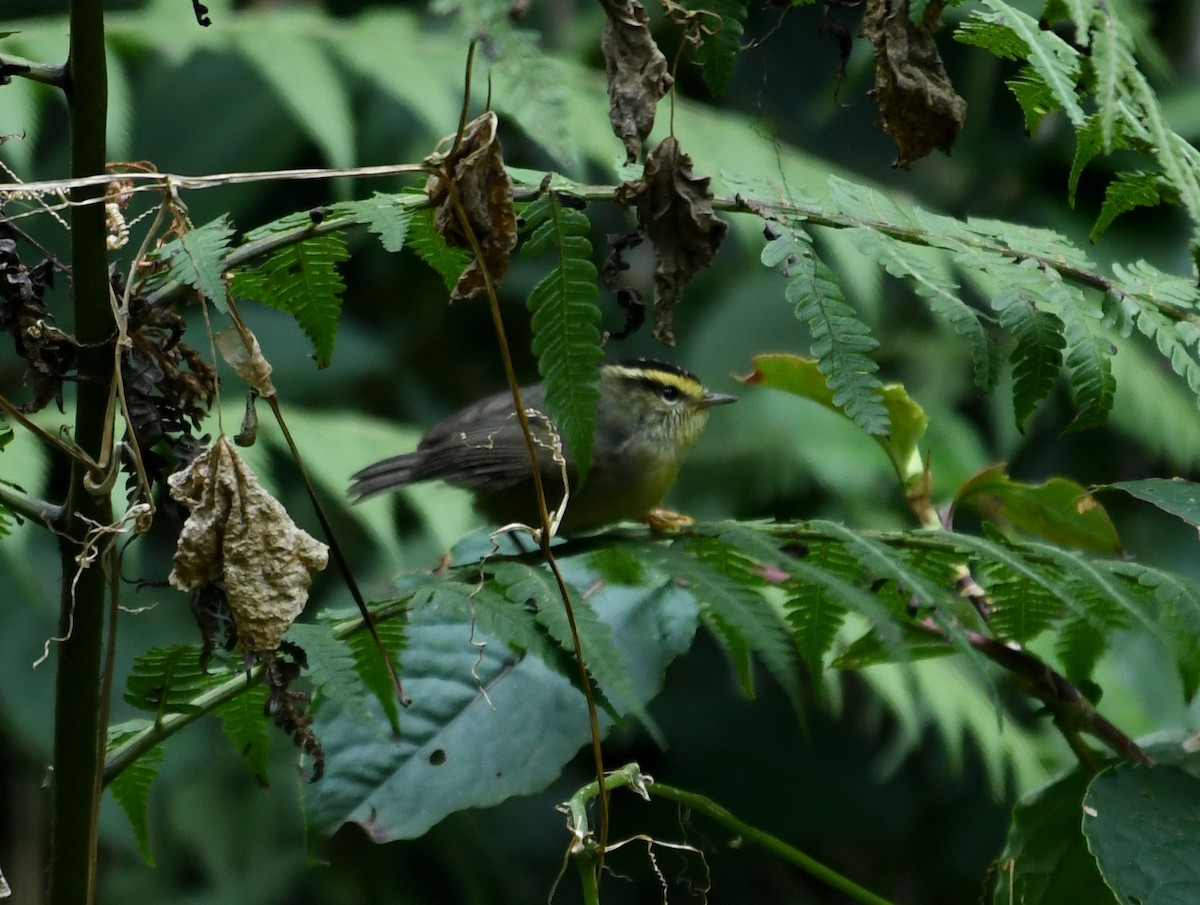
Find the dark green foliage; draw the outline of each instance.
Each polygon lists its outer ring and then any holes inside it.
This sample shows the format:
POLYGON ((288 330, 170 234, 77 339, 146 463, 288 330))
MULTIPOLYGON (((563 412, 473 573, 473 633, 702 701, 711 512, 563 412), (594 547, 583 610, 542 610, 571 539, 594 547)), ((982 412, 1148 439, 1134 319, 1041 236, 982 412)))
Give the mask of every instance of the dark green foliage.
POLYGON ((1137 207, 1154 207, 1162 203, 1165 194, 1163 180, 1160 174, 1142 171, 1118 173, 1117 178, 1108 185, 1103 206, 1090 235, 1091 240, 1095 242, 1118 216, 1137 207))
POLYGON ((378 701, 394 731, 398 731, 400 715, 396 693, 389 673, 383 658, 388 657, 399 675, 398 657, 407 642, 402 618, 375 619, 375 628, 383 651, 368 630, 356 631, 346 636, 345 641, 354 660, 356 670, 364 685, 378 701))
POLYGON ((193 699, 207 689, 215 688, 229 678, 229 673, 210 666, 207 671, 201 667, 199 646, 177 646, 169 648, 152 648, 135 660, 127 682, 124 700, 132 706, 159 714, 201 712, 193 699))
POLYGON ((449 247, 443 238, 433 227, 431 210, 418 210, 413 214, 406 237, 408 246, 439 275, 448 290, 453 289, 472 257, 467 250, 449 247))
POLYGON ((1010 330, 1016 342, 1009 356, 1013 366, 1014 413, 1017 426, 1021 429, 1036 406, 1048 396, 1057 378, 1062 365, 1062 351, 1065 346, 1062 323, 1055 314, 1040 310, 1023 294, 1016 292, 1005 292, 993 299, 993 305, 1000 313, 1000 325, 1010 330))
MULTIPOLYGON (((125 813, 133 829, 139 851, 147 864, 153 866, 155 862, 150 844, 147 814, 147 806, 150 787, 158 774, 164 754, 163 747, 156 747, 141 757, 110 784, 112 794, 125 813)), ((119 744, 130 732, 110 734, 110 744, 119 744)))
POLYGON ((346 287, 335 266, 349 257, 344 240, 334 235, 312 237, 280 249, 255 269, 235 273, 230 289, 234 295, 258 301, 292 314, 313 344, 316 361, 319 367, 326 367, 331 362, 341 304, 341 294, 346 287))
POLYGON ((818 360, 819 367, 834 395, 834 403, 868 433, 878 435, 887 434, 888 418, 880 396, 881 385, 877 375, 878 367, 868 354, 879 346, 870 331, 844 299, 833 272, 816 256, 809 237, 797 223, 791 223, 783 234, 769 240, 760 257, 764 265, 779 268, 788 281, 784 297, 796 307, 797 317, 808 325, 812 338, 811 354, 818 360))
POLYGON ((218 219, 185 233, 169 242, 148 256, 148 260, 159 265, 146 280, 146 290, 151 291, 165 286, 174 281, 182 282, 212 302, 217 309, 223 312, 226 306, 225 284, 222 278, 223 265, 234 231, 234 227, 227 214, 218 219))
POLYGON ((742 0, 688 0, 685 6, 697 16, 693 24, 697 44, 695 51, 697 62, 701 65, 705 83, 713 96, 718 97, 724 94, 728 86, 737 54, 741 51, 741 40, 747 15, 747 3, 742 0))
POLYGON ((269 690, 264 684, 255 684, 217 708, 214 712, 220 720, 224 731, 244 759, 247 767, 261 787, 266 788, 269 784, 268 760, 270 749, 270 723, 265 713, 269 690))
POLYGON ((591 260, 592 247, 588 237, 590 224, 582 211, 563 205, 552 190, 528 206, 523 214, 528 235, 522 253, 533 256, 552 248, 557 254, 557 266, 532 289, 527 304, 532 315, 533 351, 537 357, 550 415, 572 454, 582 481, 586 480, 593 445, 599 373, 597 367, 604 357, 600 346, 598 297, 597 271, 591 260))

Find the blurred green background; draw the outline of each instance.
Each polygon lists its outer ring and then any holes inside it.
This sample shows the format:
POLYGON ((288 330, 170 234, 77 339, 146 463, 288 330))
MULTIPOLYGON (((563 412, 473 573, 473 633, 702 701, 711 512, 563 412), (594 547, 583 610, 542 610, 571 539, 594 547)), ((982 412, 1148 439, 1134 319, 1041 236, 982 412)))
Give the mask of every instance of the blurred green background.
MULTIPOLYGON (((567 0, 531 5, 518 23, 497 3, 209 3, 213 27, 199 29, 185 0, 110 3, 110 156, 179 174, 417 162, 457 125, 468 37, 486 30, 471 109, 482 110, 489 72, 508 164, 612 184, 622 149, 608 128, 598 5, 567 0), (536 66, 507 64, 532 37, 548 52, 536 66)), ((652 711, 671 743, 665 752, 631 729, 609 739, 608 764, 634 759, 665 782, 702 792, 899 903, 975 902, 1002 841, 1012 800, 1071 763, 1066 747, 1004 683, 990 690, 948 662, 844 676, 812 702, 803 728, 765 676, 755 701, 745 700, 717 648, 704 637, 673 667, 652 711)), ((857 9, 754 5, 728 95, 714 103, 693 67, 679 67, 675 133, 719 192, 745 174, 821 198, 830 172, 885 187, 947 214, 1003 218, 1058 230, 1084 246, 1104 189, 1105 161, 1084 176, 1074 210, 1065 201, 1074 136, 1053 116, 1030 138, 1004 81, 1011 66, 951 40, 954 10, 939 38, 950 76, 970 108, 956 149, 895 171, 892 142, 873 126, 871 50, 856 40, 840 85, 836 41, 821 29, 825 14, 858 31, 857 9)), ((262 793, 212 719, 172 739, 149 802, 155 869, 143 865, 123 815, 106 799, 100 873, 106 903, 496 903, 545 901, 569 840, 554 806, 589 778, 589 758, 580 758, 547 794, 449 818, 420 840, 373 847, 352 827, 307 853, 293 748, 275 739, 271 790, 262 793)), ((430 567, 457 536, 479 524, 461 493, 430 487, 349 509, 341 503, 347 477, 360 466, 413 445, 422 427, 503 383, 489 318, 481 302, 447 306, 440 280, 410 254, 388 255, 361 233, 343 270, 348 289, 332 367, 317 370, 300 329, 276 310, 245 311, 274 367, 285 410, 369 594, 381 598, 400 569, 430 567)), ((697 517, 836 518, 862 528, 908 527, 910 519, 883 454, 850 424, 803 401, 735 385, 758 352, 807 352, 808 337, 784 298, 779 275, 758 265, 759 227, 745 217, 676 314, 677 349, 659 349, 645 331, 611 347, 611 356, 669 356, 741 402, 716 414, 669 501, 697 517)), ((1019 434, 1006 387, 986 398, 972 390, 968 350, 929 316, 925 304, 828 230, 817 237, 849 300, 875 328, 884 378, 903 381, 931 418, 927 444, 939 501, 970 473, 1001 459, 1024 481, 1064 474, 1084 483, 1157 475, 1197 476, 1200 427, 1188 390, 1131 344, 1117 357, 1117 404, 1105 429, 1064 435, 1072 414, 1065 392, 1056 392, 1019 434)), ((6 603, 0 609, 0 866, 21 903, 40 901, 46 805, 41 782, 50 753, 53 662, 30 668, 56 627, 57 553, 42 531, 23 526, 0 544, 6 603)), ((674 883, 671 902, 837 903, 843 899, 756 851, 735 847, 714 827, 686 827, 670 805, 621 805, 613 835, 648 831, 709 847, 706 860, 660 851, 658 868, 674 883)), ((1156 83, 1173 127, 1194 142, 1200 134, 1200 9, 1180 1, 1129 6, 1144 27, 1143 64, 1156 83)), ((1146 639, 1132 633, 1100 669, 1106 715, 1132 735, 1194 723, 1172 674, 1146 639)), ((18 81, 0 89, 0 134, 25 134, 0 146, 0 160, 25 182, 66 174, 65 107, 51 89, 18 81)), ((243 231, 292 211, 414 184, 398 179, 261 183, 184 193, 196 225, 227 212, 243 231)), ((195 637, 184 596, 159 585, 169 568, 169 546, 153 533, 130 551, 126 577, 153 583, 125 593, 128 607, 153 607, 122 619, 117 658, 124 668, 145 648, 195 637)), ((1186 222, 1174 211, 1158 209, 1124 216, 1090 253, 1099 262, 1139 257, 1186 274, 1186 222)), ((1194 533, 1153 510, 1106 498, 1128 551, 1140 559, 1196 575, 1194 533)), ((64 2, 7 0, 0 51, 51 61, 66 56, 64 2)), ((535 380, 523 300, 545 264, 516 260, 501 295, 521 376, 535 380)), ((650 861, 636 844, 612 857, 612 901, 661 902, 650 861)), ((0 475, 38 493, 62 480, 34 442, 21 435, 0 458, 0 475)), ((267 432, 256 459, 298 522, 316 531, 290 463, 267 432)), ((605 255, 605 235, 633 229, 631 214, 592 204, 596 263, 605 255)), ((20 224, 60 254, 64 230, 43 214, 20 224)), ((225 374, 225 427, 235 431, 243 403, 236 380, 225 374)), ((17 361, 0 360, 0 390, 23 400, 17 361)), ((315 604, 346 601, 339 582, 327 572, 317 583, 315 604)), ((652 262, 639 256, 626 279, 649 291, 652 262)), ((624 322, 611 294, 600 296, 606 330, 624 322)), ((190 310, 191 343, 204 350, 203 322, 190 310)), ((678 39, 662 24, 655 31, 671 58, 678 39)), ((568 877, 554 901, 574 902, 579 893, 568 877)), ((38 416, 46 426, 65 422, 53 409, 38 416)), ((64 285, 50 303, 65 318, 64 285)))

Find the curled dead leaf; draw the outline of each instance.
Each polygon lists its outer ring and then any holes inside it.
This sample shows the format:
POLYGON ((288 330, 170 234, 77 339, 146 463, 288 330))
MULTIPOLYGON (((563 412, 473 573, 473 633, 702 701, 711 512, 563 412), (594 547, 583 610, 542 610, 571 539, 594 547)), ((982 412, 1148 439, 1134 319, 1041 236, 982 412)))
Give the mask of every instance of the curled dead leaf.
POLYGON ((713 209, 709 178, 695 176, 691 158, 682 152, 676 139, 669 136, 648 154, 642 179, 621 185, 617 197, 623 204, 636 206, 640 224, 653 245, 656 262, 654 337, 666 345, 673 346, 672 312, 682 297, 683 290, 696 273, 710 265, 728 230, 728 225, 716 216, 713 209))
POLYGON ((967 102, 954 91, 931 33, 938 23, 944 3, 939 0, 929 3, 922 24, 916 25, 910 20, 908 0, 868 0, 862 26, 862 34, 875 48, 876 74, 873 94, 881 112, 880 127, 896 141, 898 152, 896 166, 904 168, 937 148, 949 154, 965 120, 967 102))
POLYGON ((270 379, 272 367, 263 354, 256 336, 246 328, 228 327, 216 333, 217 345, 225 361, 233 369, 237 376, 263 396, 269 398, 276 396, 276 391, 270 379), (241 330, 245 331, 245 339, 241 330))
POLYGON ((636 0, 600 0, 607 16, 601 39, 602 50, 605 56, 611 123, 615 135, 623 141, 627 154, 627 163, 634 163, 641 155, 642 143, 653 129, 657 103, 674 84, 667 61, 648 30, 646 9, 636 0))
POLYGON ((172 498, 190 509, 179 539, 169 583, 180 590, 198 590, 222 582, 238 636, 248 654, 276 650, 285 631, 304 608, 313 574, 325 568, 329 549, 293 523, 283 506, 267 493, 231 443, 223 435, 186 468, 168 478, 172 498))
MULTIPOLYGON (((507 271, 511 252, 517 242, 517 221, 513 205, 513 185, 504 165, 502 147, 498 137, 498 118, 494 112, 488 111, 466 125, 461 137, 446 155, 434 154, 426 162, 441 169, 449 177, 431 176, 426 185, 425 192, 435 206, 434 226, 450 246, 474 251, 468 232, 473 235, 482 253, 483 265, 494 284, 499 284, 507 271), (454 202, 456 194, 466 220, 465 227, 454 202)), ((484 272, 477 258, 464 269, 451 295, 451 301, 470 298, 485 290, 484 272)))

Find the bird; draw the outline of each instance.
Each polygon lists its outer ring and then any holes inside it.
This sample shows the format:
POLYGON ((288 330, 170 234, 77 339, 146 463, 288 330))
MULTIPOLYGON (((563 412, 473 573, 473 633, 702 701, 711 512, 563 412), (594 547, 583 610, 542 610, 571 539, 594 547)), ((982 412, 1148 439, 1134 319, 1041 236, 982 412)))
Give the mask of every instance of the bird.
MULTIPOLYGON (((652 526, 671 527, 691 521, 659 507, 708 421, 710 409, 736 401, 736 396, 709 391, 696 376, 672 363, 641 357, 599 365, 598 396, 591 463, 582 486, 575 460, 546 413, 546 391, 540 383, 520 390, 535 445, 548 511, 553 513, 563 499, 563 474, 571 491, 559 531, 566 534, 595 529, 623 520, 648 521, 652 526)), ((356 502, 414 483, 437 480, 471 491, 482 514, 497 524, 540 525, 528 449, 510 392, 505 391, 476 401, 427 430, 415 450, 371 464, 352 475, 349 495, 356 502)))

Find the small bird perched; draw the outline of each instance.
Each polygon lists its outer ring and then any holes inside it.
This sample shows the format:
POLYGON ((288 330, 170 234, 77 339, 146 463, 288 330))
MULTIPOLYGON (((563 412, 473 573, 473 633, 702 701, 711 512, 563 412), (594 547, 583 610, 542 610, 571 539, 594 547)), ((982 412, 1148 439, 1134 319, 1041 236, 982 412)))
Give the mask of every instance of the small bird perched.
MULTIPOLYGON (((560 530, 570 532, 595 528, 621 520, 642 520, 651 515, 675 481, 683 460, 702 433, 712 406, 735 402, 735 396, 709 392, 695 376, 674 365, 648 359, 635 359, 601 365, 592 458, 585 483, 579 488, 576 464, 545 416, 545 390, 540 384, 520 390, 538 452, 537 457, 549 512, 553 513, 562 499, 564 463, 571 493, 560 530), (560 448, 562 462, 555 460, 560 448)), ((536 525, 539 521, 527 447, 510 393, 504 392, 483 399, 446 418, 425 433, 416 451, 382 460, 354 474, 349 493, 357 501, 412 483, 437 479, 472 491, 482 512, 495 522, 536 525)))

